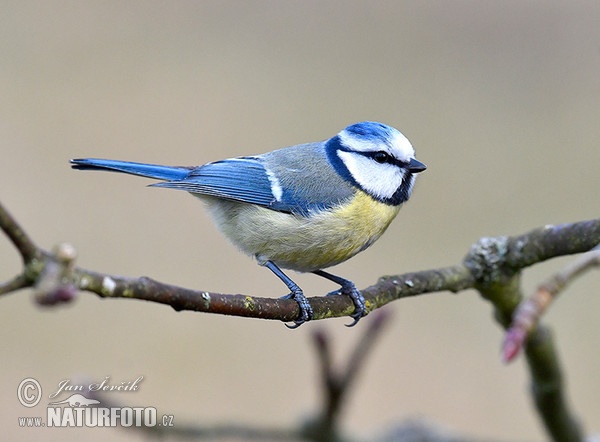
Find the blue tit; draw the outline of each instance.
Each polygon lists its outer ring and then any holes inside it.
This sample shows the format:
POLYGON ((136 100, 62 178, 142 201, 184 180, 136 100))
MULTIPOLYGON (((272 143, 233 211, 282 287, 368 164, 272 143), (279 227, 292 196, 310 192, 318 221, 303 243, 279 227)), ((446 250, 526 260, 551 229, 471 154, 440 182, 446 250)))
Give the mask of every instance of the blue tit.
POLYGON ((299 304, 299 316, 291 328, 295 328, 313 317, 312 309, 301 289, 281 269, 313 273, 341 285, 337 293, 349 295, 355 306, 351 327, 367 314, 365 299, 352 282, 322 270, 343 262, 369 247, 382 235, 411 194, 417 173, 424 171, 426 166, 415 159, 414 149, 408 139, 396 129, 381 123, 368 121, 352 124, 327 141, 296 145, 253 156, 238 157, 209 163, 196 167, 176 167, 100 159, 71 159, 72 168, 83 170, 104 170, 120 172, 162 180, 153 186, 187 191, 205 202, 217 226, 229 240, 244 252, 255 257, 259 264, 268 268, 285 283, 291 293, 285 297, 294 299, 299 304))

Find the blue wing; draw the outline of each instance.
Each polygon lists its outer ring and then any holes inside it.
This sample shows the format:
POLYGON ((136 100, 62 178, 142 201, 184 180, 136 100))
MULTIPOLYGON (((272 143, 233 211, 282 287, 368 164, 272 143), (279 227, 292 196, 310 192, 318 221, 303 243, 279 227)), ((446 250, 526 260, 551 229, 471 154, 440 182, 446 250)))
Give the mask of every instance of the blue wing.
POLYGON ((156 187, 171 188, 199 194, 259 205, 275 210, 287 212, 299 212, 303 211, 302 203, 288 198, 282 200, 282 193, 278 186, 278 182, 271 177, 260 158, 254 157, 239 157, 206 164, 194 169, 183 179, 167 181, 150 185, 156 187))
POLYGON ((174 167, 112 160, 94 159, 79 159, 71 160, 72 168, 84 170, 108 170, 164 180, 151 186, 182 190, 195 194, 212 196, 225 199, 259 205, 277 211, 306 215, 310 212, 330 208, 352 197, 356 191, 351 185, 336 173, 325 173, 330 167, 323 148, 323 142, 289 147, 258 156, 239 157, 210 163, 197 167, 174 167))

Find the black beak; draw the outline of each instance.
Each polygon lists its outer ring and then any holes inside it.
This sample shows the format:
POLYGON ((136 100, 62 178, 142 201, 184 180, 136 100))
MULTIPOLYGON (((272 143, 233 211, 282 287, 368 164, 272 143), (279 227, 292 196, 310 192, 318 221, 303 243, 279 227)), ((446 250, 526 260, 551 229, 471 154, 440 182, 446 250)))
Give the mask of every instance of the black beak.
POLYGON ((409 161, 408 167, 408 171, 412 173, 418 173, 424 171, 428 167, 424 164, 413 158, 409 161))

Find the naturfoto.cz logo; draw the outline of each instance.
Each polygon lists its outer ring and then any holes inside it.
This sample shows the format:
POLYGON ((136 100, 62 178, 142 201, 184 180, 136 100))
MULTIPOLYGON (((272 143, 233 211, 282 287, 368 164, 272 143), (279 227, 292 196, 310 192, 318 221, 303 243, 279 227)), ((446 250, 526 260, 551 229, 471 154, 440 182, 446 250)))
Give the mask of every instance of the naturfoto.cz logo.
MULTIPOLYGON (((110 392, 136 392, 144 376, 141 376, 134 380, 111 384, 109 376, 99 383, 91 383, 86 385, 73 383, 69 380, 63 380, 58 383, 58 389, 47 397, 53 400, 47 404, 45 419, 40 416, 18 418, 19 427, 135 427, 174 426, 174 417, 170 415, 164 415, 159 418, 155 407, 138 407, 116 406, 114 401, 104 405, 102 403, 106 394, 110 392), (67 392, 72 394, 61 400, 56 400, 59 395, 67 392), (102 392, 102 398, 97 392, 102 392)), ((42 398, 42 389, 40 384, 35 378, 25 378, 19 385, 17 391, 18 400, 24 407, 32 408, 39 404, 42 398)))

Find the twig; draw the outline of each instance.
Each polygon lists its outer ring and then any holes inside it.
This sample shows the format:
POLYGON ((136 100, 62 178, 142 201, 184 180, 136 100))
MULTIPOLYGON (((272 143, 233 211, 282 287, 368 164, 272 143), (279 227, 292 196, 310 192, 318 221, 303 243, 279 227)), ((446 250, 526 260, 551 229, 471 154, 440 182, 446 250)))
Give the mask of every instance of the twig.
POLYGON ((522 301, 514 313, 512 323, 505 335, 502 353, 503 359, 506 363, 514 360, 521 350, 528 335, 534 328, 543 314, 549 306, 566 287, 572 281, 586 271, 594 267, 600 266, 600 244, 584 254, 560 271, 544 281, 530 297, 522 301))
POLYGON ((314 333, 313 339, 317 352, 324 395, 324 402, 321 414, 311 425, 307 425, 306 433, 312 440, 323 441, 334 441, 339 439, 338 428, 338 422, 342 407, 354 381, 365 362, 369 353, 384 327, 389 322, 390 314, 385 310, 379 310, 369 322, 367 328, 357 344, 344 367, 344 370, 338 370, 334 367, 330 347, 330 338, 322 329, 314 333))
POLYGON ((20 253, 24 262, 29 262, 38 256, 38 249, 34 243, 7 210, 0 203, 0 228, 4 231, 6 235, 20 253))
MULTIPOLYGON (((474 246, 467 258, 468 265, 475 269, 484 268, 490 269, 477 277, 476 287, 485 299, 489 300, 494 306, 496 319, 505 329, 510 326, 512 317, 523 297, 521 290, 521 267, 512 267, 517 260, 519 265, 534 262, 533 256, 548 258, 568 250, 569 241, 563 239, 580 230, 581 223, 580 225, 563 226, 540 229, 531 232, 531 237, 524 242, 525 237, 484 239, 474 246), (540 248, 540 243, 544 243, 544 238, 554 238, 560 245, 555 244, 549 249, 540 248), (520 254, 514 253, 514 248, 518 248, 522 254, 521 259, 517 259, 520 254), (556 232, 563 232, 563 236, 556 237, 556 232), (512 258, 498 259, 500 257, 511 257, 512 250, 512 258)), ((526 348, 526 355, 531 377, 531 392, 540 417, 544 424, 547 432, 554 441, 574 442, 583 440, 583 432, 568 403, 559 360, 552 335, 546 327, 539 326, 534 332, 526 348)), ((574 246, 580 247, 582 242, 573 239, 574 246)))
MULTIPOLYGON (((496 278, 498 263, 512 271, 559 254, 577 253, 588 250, 600 242, 600 219, 539 229, 515 238, 505 238, 507 249, 503 254, 480 256, 471 252, 462 264, 445 268, 383 277, 374 285, 362 290, 368 310, 372 311, 394 300, 426 293, 445 291, 457 292, 478 286, 481 280, 496 278), (577 233, 578 241, 563 240, 577 233), (560 242, 561 247, 556 247, 554 242, 560 242)), ((146 277, 130 278, 99 273, 73 266, 69 262, 69 268, 62 273, 61 284, 71 284, 80 290, 92 292, 102 297, 139 299, 166 304, 178 311, 187 310, 255 318, 277 320, 287 322, 295 320, 299 313, 297 303, 293 300, 268 298, 237 294, 226 294, 188 289, 162 283, 146 277)), ((0 203, 0 226, 13 241, 25 261, 24 274, 29 286, 35 286, 48 262, 53 261, 66 265, 56 256, 36 247, 0 203)), ((348 296, 323 296, 308 298, 314 313, 314 320, 346 316, 354 312, 354 305, 348 296)))
POLYGON ((547 327, 541 325, 532 333, 527 345, 525 354, 531 377, 531 384, 530 389, 535 405, 548 433, 553 441, 575 442, 584 440, 584 432, 569 405, 561 367, 552 334, 547 327))
POLYGON ((10 293, 25 288, 30 287, 30 281, 22 274, 16 276, 10 280, 0 284, 0 295, 10 293))

